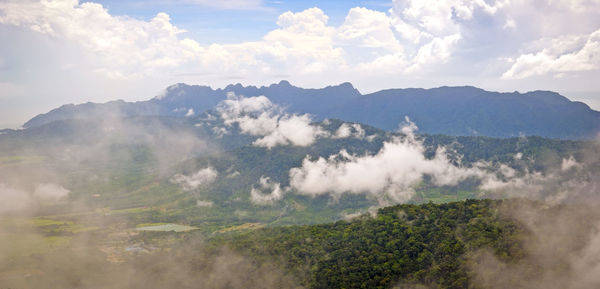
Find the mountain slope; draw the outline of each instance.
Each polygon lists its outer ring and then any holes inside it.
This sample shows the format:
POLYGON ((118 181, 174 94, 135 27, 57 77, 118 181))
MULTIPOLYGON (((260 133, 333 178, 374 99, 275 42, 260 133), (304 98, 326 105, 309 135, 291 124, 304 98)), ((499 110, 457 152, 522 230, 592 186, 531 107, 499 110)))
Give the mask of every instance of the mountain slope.
POLYGON ((23 125, 26 127, 32 127, 63 119, 101 117, 112 114, 121 116, 160 115, 182 117, 194 115, 212 109, 230 93, 238 95, 253 96, 264 95, 273 102, 295 113, 308 113, 314 116, 317 121, 329 118, 336 118, 370 125, 387 130, 395 130, 407 115, 420 127, 420 133, 473 136, 510 137, 529 135, 567 139, 594 138, 600 130, 600 112, 592 110, 584 103, 571 101, 557 93, 548 91, 535 91, 522 94, 518 92, 506 93, 492 92, 473 87, 443 87, 428 89, 391 89, 363 95, 349 83, 317 89, 307 89, 296 87, 284 80, 279 83, 261 87, 236 85, 230 85, 222 89, 215 89, 205 86, 178 84, 169 87, 162 96, 143 102, 130 103, 122 101, 115 101, 103 104, 88 103, 79 105, 66 105, 44 114, 38 115, 23 125))

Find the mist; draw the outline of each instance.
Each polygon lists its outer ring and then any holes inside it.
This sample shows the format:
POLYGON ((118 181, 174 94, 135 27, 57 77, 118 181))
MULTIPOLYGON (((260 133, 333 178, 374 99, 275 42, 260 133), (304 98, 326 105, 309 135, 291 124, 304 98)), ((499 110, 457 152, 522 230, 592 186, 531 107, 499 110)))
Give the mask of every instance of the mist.
POLYGON ((499 213, 520 225, 524 231, 522 242, 524 256, 515 262, 505 262, 484 249, 472 256, 472 269, 475 273, 474 286, 489 288, 596 288, 600 285, 600 212, 596 209, 600 202, 600 171, 598 167, 600 163, 600 141, 596 140, 588 145, 583 152, 584 157, 580 163, 573 158, 563 159, 560 165, 551 169, 547 177, 536 183, 535 190, 522 190, 522 197, 539 201, 513 202, 500 208, 499 213))

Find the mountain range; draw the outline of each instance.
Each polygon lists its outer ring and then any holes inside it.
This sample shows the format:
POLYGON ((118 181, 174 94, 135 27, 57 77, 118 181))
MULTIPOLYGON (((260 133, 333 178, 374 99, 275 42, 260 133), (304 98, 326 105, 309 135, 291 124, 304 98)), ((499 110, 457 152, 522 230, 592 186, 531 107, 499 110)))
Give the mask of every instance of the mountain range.
POLYGON ((506 93, 488 91, 470 86, 454 87, 390 89, 362 95, 350 82, 318 89, 307 89, 294 86, 285 80, 275 84, 259 87, 253 86, 229 85, 222 89, 213 89, 207 86, 189 85, 181 83, 170 86, 161 95, 145 101, 127 102, 121 100, 102 103, 69 104, 36 116, 24 124, 25 128, 39 126, 56 120, 98 118, 110 115, 129 116, 173 116, 180 117, 196 115, 212 109, 230 94, 249 96, 265 96, 291 113, 310 114, 314 121, 334 118, 371 125, 388 131, 397 129, 407 116, 418 125, 420 133, 465 136, 511 137, 532 135, 564 139, 585 139, 594 138, 600 130, 600 113, 581 102, 574 102, 555 92, 547 91, 516 92, 506 93))

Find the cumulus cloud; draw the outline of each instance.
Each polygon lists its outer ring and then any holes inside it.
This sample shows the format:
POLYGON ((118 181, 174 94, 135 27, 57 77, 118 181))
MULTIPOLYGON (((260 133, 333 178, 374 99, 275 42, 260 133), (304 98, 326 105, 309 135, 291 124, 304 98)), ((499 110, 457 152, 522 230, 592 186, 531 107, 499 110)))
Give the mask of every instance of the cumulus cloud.
POLYGON ((252 187, 250 197, 251 202, 258 205, 268 205, 274 202, 282 199, 287 190, 282 189, 279 183, 273 182, 267 177, 261 176, 259 183, 259 188, 252 187))
POLYGON ((88 52, 92 53, 103 60, 94 70, 111 78, 124 78, 139 77, 156 72, 161 69, 178 66, 196 58, 198 53, 202 50, 196 42, 188 38, 179 39, 178 35, 185 31, 171 24, 169 15, 165 13, 158 13, 151 21, 142 21, 127 17, 117 17, 109 14, 107 10, 100 4, 91 2, 80 3, 76 0, 46 1, 3 1, 0 5, 0 23, 24 27, 57 39, 64 39, 76 43, 88 52))
POLYGON ((600 57, 597 52, 600 51, 600 29, 595 31, 587 36, 585 42, 576 41, 579 37, 561 37, 550 41, 549 46, 537 52, 520 55, 512 65, 509 70, 503 73, 502 77, 508 79, 516 79, 539 75, 552 74, 559 76, 565 73, 572 72, 596 70, 600 69, 600 57), (575 45, 576 47, 570 48, 575 45))
MULTIPOLYGON (((257 73, 268 75, 287 73, 304 74, 324 73, 344 69, 359 69, 382 57, 396 56, 402 59, 403 66, 387 66, 388 70, 403 74, 408 66, 418 67, 447 61, 456 42, 460 37, 456 28, 449 29, 454 33, 442 33, 438 31, 450 20, 452 28, 458 24, 451 18, 453 11, 460 11, 461 18, 468 18, 478 6, 486 11, 494 9, 482 4, 445 5, 432 12, 415 0, 406 6, 396 5, 388 13, 357 7, 350 9, 343 23, 339 27, 328 25, 328 16, 320 9, 316 7, 297 12, 286 11, 277 18, 278 28, 266 33, 260 40, 228 44, 215 43, 206 45, 182 36, 186 31, 172 24, 169 14, 160 12, 150 22, 111 15, 101 4, 89 2, 81 3, 76 0, 48 1, 8 1, 0 4, 0 24, 23 27, 54 38, 69 40, 102 59, 93 70, 111 78, 137 78, 161 74, 164 69, 200 69, 211 73, 245 75, 257 73), (408 28, 416 30, 421 40, 410 48, 416 53, 405 53, 405 46, 416 41, 397 36, 408 28), (434 56, 427 63, 423 62, 431 48, 436 48, 434 56), (436 23, 444 18, 446 22, 436 23)), ((249 7, 260 5, 259 1, 219 1, 218 6, 229 7, 238 2, 249 7)), ((438 6, 436 1, 428 6, 438 6)), ((208 2, 199 1, 202 5, 208 2)))
POLYGON ((217 106, 217 110, 220 114, 226 126, 238 125, 242 133, 261 137, 253 142, 253 145, 271 148, 278 145, 284 145, 307 146, 313 143, 319 135, 324 135, 319 126, 311 125, 311 117, 306 114, 302 115, 290 114, 286 113, 278 106, 274 104, 265 96, 250 97, 238 96, 230 93, 227 99, 222 102, 217 106))
POLYGON ((361 47, 376 48, 381 48, 390 51, 402 51, 402 46, 396 37, 391 26, 391 19, 386 13, 372 10, 360 7, 356 7, 349 10, 348 14, 345 19, 343 24, 337 28, 337 38, 345 45, 352 45, 361 47))
POLYGON ((206 185, 210 184, 216 180, 218 173, 214 168, 210 167, 206 167, 193 174, 189 176, 178 174, 174 175, 171 179, 171 183, 179 184, 183 189, 188 191, 193 190, 206 185))

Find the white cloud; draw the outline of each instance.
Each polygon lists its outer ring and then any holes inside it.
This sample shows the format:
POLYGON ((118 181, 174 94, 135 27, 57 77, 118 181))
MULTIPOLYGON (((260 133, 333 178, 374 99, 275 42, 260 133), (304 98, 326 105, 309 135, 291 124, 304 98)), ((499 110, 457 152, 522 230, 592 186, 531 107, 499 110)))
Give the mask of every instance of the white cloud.
POLYGON ((419 70, 424 67, 428 66, 432 66, 439 63, 445 63, 452 55, 453 50, 455 45, 461 38, 460 34, 454 34, 439 38, 434 38, 428 43, 420 47, 413 61, 413 64, 409 67, 408 72, 412 71, 419 70))
POLYGON ((456 34, 460 32, 461 22, 471 20, 476 11, 480 11, 486 14, 494 15, 500 7, 504 6, 504 1, 496 1, 493 6, 482 0, 408 0, 396 0, 390 12, 394 17, 393 23, 404 38, 412 42, 417 43, 422 41, 422 39, 429 39, 437 37, 444 37, 456 34))
POLYGON ((501 76, 508 79, 515 78, 524 78, 537 75, 552 74, 559 75, 563 73, 594 70, 600 69, 600 39, 600 29, 590 34, 581 46, 574 48, 574 52, 572 47, 580 42, 576 40, 580 37, 574 37, 554 39, 550 42, 551 46, 543 49, 535 53, 530 53, 519 56, 509 70, 501 76))
POLYGON ((185 115, 185 117, 191 117, 195 115, 195 113, 193 109, 192 108, 188 109, 188 110, 185 115))
POLYGON ((368 9, 366 8, 356 7, 349 10, 344 22, 341 26, 337 28, 337 37, 343 44, 371 48, 380 48, 395 52, 402 51, 402 46, 394 34, 391 23, 391 18, 385 13, 368 9))
POLYGON ((425 174, 431 175, 434 182, 439 185, 453 185, 470 176, 482 174, 479 169, 458 167, 451 164, 444 150, 439 148, 434 158, 428 159, 424 156, 425 148, 421 142, 416 139, 413 133, 416 128, 414 124, 410 122, 401 129, 406 135, 404 139, 397 138, 389 142, 385 142, 380 151, 373 155, 358 156, 349 154, 344 150, 327 158, 320 157, 315 160, 305 158, 301 167, 290 169, 290 186, 300 194, 314 196, 328 194, 335 198, 339 198, 343 193, 366 194, 384 203, 389 202, 404 202, 410 199, 414 193, 413 187, 420 182, 425 174))
POLYGON ((426 175, 431 177, 432 184, 439 186, 453 186, 468 178, 474 178, 480 181, 479 188, 484 195, 491 192, 509 197, 521 197, 546 200, 552 202, 558 202, 564 198, 576 196, 579 192, 588 191, 595 177, 589 176, 581 180, 575 180, 576 174, 594 170, 579 163, 572 157, 563 159, 560 168, 549 168, 547 172, 527 171, 520 172, 504 164, 495 165, 484 161, 477 162, 468 167, 454 164, 450 159, 445 147, 438 147, 435 154, 432 158, 425 157, 425 146, 414 134, 418 127, 407 118, 407 122, 399 130, 405 135, 404 139, 398 137, 383 143, 383 147, 375 154, 351 155, 345 150, 325 158, 312 159, 308 156, 303 160, 302 165, 289 171, 290 185, 289 189, 298 194, 310 196, 328 195, 335 199, 346 193, 355 194, 363 194, 378 201, 383 205, 406 202, 413 197, 415 186, 419 184, 426 175))
POLYGON ((286 190, 282 189, 279 183, 272 182, 268 177, 261 176, 258 189, 254 187, 251 190, 251 195, 250 199, 252 203, 259 205, 267 205, 271 204, 276 201, 281 200, 286 192, 286 190), (263 193, 264 191, 268 191, 267 193, 263 193))
MULTIPOLYGON (((237 75, 248 76, 258 73, 263 76, 286 73, 305 74, 326 73, 352 67, 356 59, 361 59, 360 63, 369 63, 389 55, 402 56, 404 62, 411 63, 413 55, 405 55, 403 45, 396 36, 397 31, 393 27, 394 15, 358 7, 351 8, 343 24, 337 27, 327 25, 328 16, 317 7, 294 13, 289 10, 279 16, 277 22, 278 28, 269 32, 260 40, 230 44, 220 44, 202 45, 196 41, 181 36, 185 31, 173 25, 168 14, 160 12, 149 22, 126 17, 111 16, 102 5, 90 2, 80 3, 76 0, 48 1, 10 1, 0 4, 0 23, 23 27, 59 39, 64 39, 75 43, 95 57, 93 71, 115 79, 142 78, 171 71, 200 70, 223 75, 237 75)), ((449 54, 444 52, 441 57, 437 55, 426 63, 435 65, 435 60, 445 61, 449 54)), ((388 70, 403 73, 405 66, 390 66, 388 70)), ((432 46, 448 35, 443 35, 428 46, 432 46)), ((220 4, 247 2, 239 0, 220 4)))
POLYGON ((210 184, 216 180, 218 173, 214 168, 210 167, 205 168, 200 170, 192 175, 188 176, 180 174, 177 174, 172 177, 171 180, 172 183, 179 184, 184 190, 188 191, 193 190, 206 185, 210 184))
POLYGON ((365 130, 362 128, 360 124, 354 123, 351 124, 347 123, 342 123, 338 128, 332 137, 333 138, 344 138, 353 137, 361 139, 365 138, 365 134, 366 134, 365 130))
POLYGON ((242 133, 260 137, 252 144, 259 146, 270 148, 279 145, 285 145, 306 146, 314 143, 317 137, 324 135, 319 126, 311 125, 311 117, 306 114, 302 115, 290 114, 285 113, 280 107, 272 103, 269 99, 264 96, 251 97, 237 96, 233 94, 229 94, 228 99, 223 101, 217 106, 217 110, 220 114, 226 126, 238 125, 242 133))
POLYGON ((60 40, 64 39, 75 42, 88 52, 103 58, 98 63, 97 71, 111 78, 120 78, 139 77, 156 72, 160 69, 179 66, 197 57, 196 49, 200 49, 195 41, 188 39, 179 40, 178 35, 184 31, 171 24, 169 15, 160 12, 150 21, 142 21, 127 17, 118 17, 110 15, 106 9, 100 4, 90 2, 80 3, 76 0, 46 1, 26 1, 8 1, 0 3, 0 23, 25 27, 60 40))

